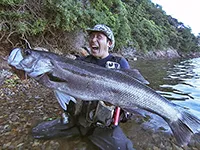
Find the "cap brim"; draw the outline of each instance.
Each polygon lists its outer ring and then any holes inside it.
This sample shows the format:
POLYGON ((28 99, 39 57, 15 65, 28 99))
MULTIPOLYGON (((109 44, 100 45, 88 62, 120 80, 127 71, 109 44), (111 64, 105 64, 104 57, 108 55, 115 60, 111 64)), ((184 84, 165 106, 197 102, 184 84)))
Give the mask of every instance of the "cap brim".
POLYGON ((87 29, 86 30, 89 35, 91 32, 101 32, 105 34, 107 36, 105 32, 101 30, 89 29, 91 28, 87 29))

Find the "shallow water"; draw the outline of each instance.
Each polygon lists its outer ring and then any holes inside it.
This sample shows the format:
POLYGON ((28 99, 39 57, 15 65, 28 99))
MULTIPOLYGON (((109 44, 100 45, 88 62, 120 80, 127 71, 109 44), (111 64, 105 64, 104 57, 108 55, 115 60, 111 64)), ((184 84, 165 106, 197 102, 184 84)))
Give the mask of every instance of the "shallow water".
POLYGON ((150 86, 159 93, 165 97, 169 100, 173 101, 173 102, 189 109, 192 113, 198 117, 200 117, 200 58, 192 58, 194 59, 184 60, 179 60, 181 59, 173 60, 162 60, 158 61, 158 60, 131 62, 132 67, 139 69, 143 76, 150 82, 150 86))

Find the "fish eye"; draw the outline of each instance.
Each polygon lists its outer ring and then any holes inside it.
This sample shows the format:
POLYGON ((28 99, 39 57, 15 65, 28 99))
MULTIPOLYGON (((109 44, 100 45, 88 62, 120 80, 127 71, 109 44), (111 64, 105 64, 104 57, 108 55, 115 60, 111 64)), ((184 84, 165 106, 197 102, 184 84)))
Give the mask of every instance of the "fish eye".
POLYGON ((31 50, 29 49, 25 49, 24 51, 24 55, 28 56, 29 55, 31 54, 31 50))

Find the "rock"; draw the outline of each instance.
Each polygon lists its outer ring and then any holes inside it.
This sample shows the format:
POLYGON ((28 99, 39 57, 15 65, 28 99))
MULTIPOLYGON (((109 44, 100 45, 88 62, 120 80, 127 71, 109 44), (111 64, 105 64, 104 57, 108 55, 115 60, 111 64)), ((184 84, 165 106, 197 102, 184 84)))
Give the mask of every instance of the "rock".
POLYGON ((150 59, 167 59, 180 58, 180 56, 177 51, 178 50, 173 49, 169 49, 171 48, 163 50, 150 51, 142 56, 145 58, 148 59, 152 60, 150 59))
POLYGON ((10 142, 3 144, 3 148, 2 146, 3 149, 8 149, 10 147, 11 143, 12 142, 10 142))
POLYGON ((11 126, 7 124, 4 126, 4 132, 8 132, 11 131, 11 126))
POLYGON ((25 143, 21 143, 16 146, 18 149, 22 149, 24 144, 25 143))

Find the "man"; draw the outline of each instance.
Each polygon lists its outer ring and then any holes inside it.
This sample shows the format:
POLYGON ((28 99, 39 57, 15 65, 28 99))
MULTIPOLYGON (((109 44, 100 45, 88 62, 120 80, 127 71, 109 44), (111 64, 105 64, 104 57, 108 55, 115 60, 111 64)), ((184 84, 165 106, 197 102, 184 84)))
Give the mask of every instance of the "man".
MULTIPOLYGON (((91 52, 91 56, 90 54, 89 57, 83 58, 82 60, 87 62, 96 64, 103 67, 107 67, 108 64, 106 64, 108 60, 109 61, 114 62, 119 65, 121 65, 117 67, 128 69, 130 68, 128 63, 125 58, 114 57, 113 55, 109 54, 109 50, 112 50, 114 47, 115 42, 113 33, 109 27, 99 24, 101 25, 97 25, 92 29, 88 29, 87 31, 89 35, 89 44, 91 52), (119 61, 116 59, 120 59, 119 61)), ((113 65, 113 68, 118 69, 120 69, 115 66, 115 68, 113 65)), ((111 63, 110 65, 112 65, 111 63)))
MULTIPOLYGON (((64 136, 69 136, 69 137, 77 135, 87 136, 93 143, 101 149, 108 150, 115 150, 119 149, 128 150, 133 150, 133 146, 130 140, 126 137, 121 129, 117 124, 121 121, 127 121, 127 113, 122 110, 118 107, 117 108, 109 104, 102 101, 87 102, 79 102, 78 104, 71 101, 68 106, 67 112, 63 113, 62 122, 59 119, 44 123, 39 124, 37 127, 33 128, 33 134, 35 138, 50 138, 64 136)), ((89 38, 89 44, 91 55, 84 57, 77 58, 77 61, 83 61, 112 69, 121 69, 119 68, 130 69, 128 62, 123 57, 117 57, 109 54, 109 50, 113 49, 115 42, 113 33, 110 28, 103 24, 99 24, 94 26, 94 28, 87 30, 89 38)))

